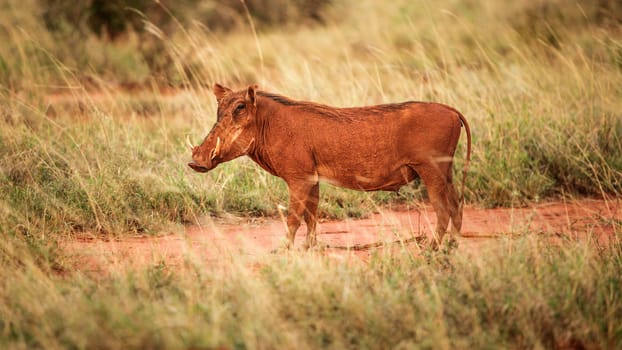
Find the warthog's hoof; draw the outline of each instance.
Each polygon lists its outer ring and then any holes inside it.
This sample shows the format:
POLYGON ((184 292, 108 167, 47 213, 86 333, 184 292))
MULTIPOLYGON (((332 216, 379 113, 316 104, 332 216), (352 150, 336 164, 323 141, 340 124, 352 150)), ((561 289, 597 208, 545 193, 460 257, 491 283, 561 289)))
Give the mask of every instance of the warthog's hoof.
POLYGON ((454 235, 450 235, 444 240, 445 245, 449 250, 458 248, 459 244, 458 241, 454 235))
MULTIPOLYGON (((458 242, 454 234, 444 234, 440 240, 434 237, 429 240, 428 244, 430 249, 434 251, 438 251, 442 246, 445 250, 449 251, 458 247, 458 242)), ((423 243, 426 244, 425 240, 423 243)))
POLYGON ((329 247, 328 244, 319 241, 315 241, 314 244, 309 244, 305 242, 305 243, 301 248, 301 250, 308 251, 318 252, 322 252, 326 250, 329 247))
POLYGON ((426 247, 430 250, 434 251, 438 251, 440 246, 439 240, 435 238, 430 238, 426 237, 421 241, 421 245, 424 247, 426 247))
POLYGON ((290 250, 293 246, 293 245, 289 240, 285 239, 277 246, 277 248, 271 250, 270 253, 273 254, 281 254, 290 251, 290 250))
POLYGON ((434 238, 430 239, 428 245, 429 249, 436 252, 441 251, 446 252, 446 253, 450 252, 458 247, 458 240, 452 235, 446 235, 439 243, 439 240, 434 238))

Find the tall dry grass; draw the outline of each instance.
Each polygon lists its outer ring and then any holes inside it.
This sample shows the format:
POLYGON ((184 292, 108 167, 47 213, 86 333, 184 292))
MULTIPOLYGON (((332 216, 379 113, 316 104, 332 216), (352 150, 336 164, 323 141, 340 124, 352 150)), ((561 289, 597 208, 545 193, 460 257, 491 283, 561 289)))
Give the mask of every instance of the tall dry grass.
POLYGON ((207 267, 189 256, 183 267, 170 266, 164 261, 147 269, 113 272, 108 276, 95 278, 80 274, 58 279, 28 265, 20 269, 0 269, 0 346, 19 348, 394 348, 618 348, 622 342, 622 292, 620 288, 622 264, 619 245, 600 249, 592 242, 569 242, 553 247, 547 239, 527 236, 520 239, 492 243, 478 252, 432 253, 423 259, 408 252, 379 252, 366 264, 352 256, 349 263, 314 254, 297 254, 264 258, 258 269, 249 269, 247 261, 235 255, 220 261, 218 267, 207 267))
MULTIPOLYGON (((281 32, 277 30, 251 35, 250 28, 227 34, 211 32, 200 25, 179 28, 177 36, 169 37, 150 26, 153 36, 162 41, 177 76, 171 83, 186 87, 173 96, 154 81, 122 72, 144 66, 129 60, 125 69, 113 59, 133 50, 134 41, 113 44, 91 39, 98 45, 86 58, 93 70, 77 71, 70 47, 57 42, 33 19, 23 22, 33 30, 5 25, 8 40, 3 57, 19 68, 12 72, 3 96, 2 157, 3 192, 9 227, 20 225, 70 232, 76 229, 100 232, 158 231, 164 223, 192 221, 200 213, 225 211, 256 215, 275 215, 277 206, 287 201, 284 185, 244 159, 218 168, 204 180, 183 167, 189 151, 182 146, 185 136, 198 143, 214 122, 215 104, 208 88, 213 81, 240 87, 255 81, 266 90, 340 106, 359 105, 407 100, 432 100, 456 106, 471 121, 474 137, 474 152, 466 200, 488 206, 517 205, 563 195, 607 196, 620 194, 622 174, 620 96, 620 59, 619 28, 588 17, 579 22, 575 17, 589 14, 565 9, 554 24, 555 42, 550 44, 537 30, 526 31, 533 8, 527 5, 503 7, 490 3, 448 3, 438 7, 426 2, 415 4, 404 2, 388 8, 365 2, 349 7, 360 11, 325 26, 281 32), (116 89, 128 79, 146 87, 141 94, 119 94, 116 89), (99 73, 102 61, 112 65, 116 79, 99 73), (96 60, 95 51, 104 57, 96 60)), ((422 199, 425 190, 417 184, 402 189, 402 195, 359 193, 323 186, 322 216, 364 216, 378 205, 422 199)), ((461 168, 465 153, 462 146, 456 154, 456 168, 461 168)), ((344 5, 333 5, 333 11, 349 8, 344 5)))
MULTIPOLYGON (((114 235, 162 232, 209 214, 275 215, 288 198, 284 184, 245 159, 237 159, 201 177, 187 169, 186 136, 198 143, 214 123, 216 105, 208 86, 217 81, 236 87, 258 82, 262 89, 339 106, 347 106, 413 100, 432 100, 455 106, 468 118, 473 130, 474 151, 466 193, 467 202, 487 206, 516 206, 562 196, 619 196, 622 189, 622 43, 616 2, 591 1, 566 6, 557 0, 502 5, 494 1, 398 1, 389 6, 372 1, 332 3, 326 10, 324 25, 253 30, 244 14, 239 19, 244 26, 230 33, 214 32, 199 23, 182 25, 172 36, 147 22, 146 29, 159 45, 163 56, 149 57, 166 63, 169 73, 160 77, 140 51, 140 37, 130 33, 123 41, 111 42, 87 35, 83 40, 60 40, 40 23, 37 0, 4 2, 0 17, 0 264, 0 347, 237 347, 485 347, 615 347, 620 345, 620 245, 601 250, 590 244, 572 243, 557 248, 532 238, 504 244, 474 257, 458 254, 428 254, 428 260, 407 254, 379 254, 370 265, 348 265, 311 255, 266 258, 259 273, 239 261, 224 261, 225 270, 203 269, 190 260, 184 269, 162 265, 100 278, 71 272, 72 261, 57 247, 58 238, 79 234, 114 235), (599 12, 606 2, 611 16, 599 12)), ((323 185, 320 215, 332 217, 363 216, 383 205, 413 203, 425 197, 425 189, 417 183, 402 189, 399 194, 354 192, 323 185)), ((456 156, 457 170, 463 165, 464 149, 462 142, 456 156)))

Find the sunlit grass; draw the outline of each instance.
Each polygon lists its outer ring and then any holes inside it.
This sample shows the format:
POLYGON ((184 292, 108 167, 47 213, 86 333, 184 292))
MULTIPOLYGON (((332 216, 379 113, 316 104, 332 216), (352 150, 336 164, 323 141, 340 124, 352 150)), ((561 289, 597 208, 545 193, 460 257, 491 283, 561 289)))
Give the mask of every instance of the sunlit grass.
POLYGON ((348 263, 312 253, 267 257, 252 269, 241 257, 222 258, 217 267, 207 268, 189 258, 184 266, 169 266, 166 261, 146 269, 112 271, 109 275, 94 278, 77 273, 58 279, 28 265, 18 270, 3 269, 0 273, 0 345, 25 347, 134 348, 156 347, 173 348, 219 347, 234 348, 374 348, 383 347, 463 348, 506 347, 514 348, 563 347, 615 348, 621 344, 622 297, 620 288, 622 265, 619 244, 602 249, 589 242, 567 242, 559 246, 531 235, 519 239, 492 243, 478 252, 430 253, 421 257, 408 252, 378 252, 367 264, 353 257, 348 263))
MULTIPOLYGON (((467 201, 490 206, 515 205, 565 194, 601 196, 619 194, 621 186, 622 148, 620 106, 622 74, 610 52, 617 34, 581 28, 559 47, 523 40, 500 19, 481 28, 466 10, 464 17, 455 9, 413 8, 403 3, 403 12, 356 16, 322 27, 261 34, 256 41, 246 30, 228 35, 205 32, 201 27, 187 27, 174 38, 164 38, 185 89, 172 93, 158 85, 147 85, 140 94, 119 93, 115 84, 110 84, 93 72, 92 83, 99 87, 95 94, 82 84, 82 75, 44 46, 34 34, 11 31, 12 44, 22 52, 34 49, 36 56, 19 55, 25 82, 17 95, 5 90, 2 151, 5 200, 10 226, 18 224, 67 232, 78 230, 113 233, 157 230, 168 222, 191 222, 201 213, 233 212, 245 215, 275 215, 277 207, 288 201, 285 185, 246 160, 236 160, 203 177, 188 170, 184 165, 190 153, 184 145, 186 137, 198 144, 214 122, 215 105, 209 86, 216 81, 239 87, 256 81, 263 88, 301 99, 310 99, 338 106, 349 106, 409 100, 432 100, 455 106, 468 117, 474 132, 474 154, 466 192, 467 201), (48 89, 45 82, 65 89, 48 89), (365 36, 358 30, 365 24, 365 36)), ((356 192, 323 186, 322 217, 366 216, 378 205, 421 198, 422 190, 417 183, 402 190, 402 195, 356 192)), ((463 142, 456 155, 457 170, 464 164, 463 142)), ((483 7, 485 16, 498 16, 499 8, 483 7)))
MULTIPOLYGON (((413 100, 442 102, 458 108, 472 124, 474 152, 466 188, 467 203, 484 206, 513 206, 565 196, 620 196, 622 188, 622 49, 619 25, 599 22, 590 1, 576 7, 560 6, 557 0, 509 5, 493 1, 399 1, 390 5, 372 1, 333 3, 323 25, 274 28, 253 35, 249 25, 230 33, 213 32, 192 22, 169 37, 152 28, 163 50, 168 76, 153 73, 137 49, 140 40, 133 35, 117 43, 93 38, 59 41, 38 22, 36 1, 9 1, 0 13, 0 217, 0 347, 151 348, 229 347, 234 348, 350 348, 615 347, 621 346, 620 245, 602 248, 590 243, 571 242, 554 247, 529 235, 519 241, 503 242, 473 256, 462 253, 381 253, 368 263, 344 263, 315 255, 267 256, 259 269, 249 269, 247 260, 225 260, 216 269, 198 265, 191 258, 183 268, 162 264, 101 277, 71 272, 72 260, 57 247, 57 238, 76 235, 118 236, 171 231, 207 215, 277 216, 287 201, 286 185, 246 159, 237 159, 201 176, 186 167, 190 155, 185 139, 200 143, 215 121, 216 104, 209 88, 216 81, 239 89, 256 82, 261 89, 342 107, 413 100)), ((364 193, 323 185, 319 215, 332 218, 363 217, 383 206, 417 203, 425 198, 425 188, 416 182, 396 193, 364 193)), ((464 163, 464 136, 456 154, 457 172, 464 163)))

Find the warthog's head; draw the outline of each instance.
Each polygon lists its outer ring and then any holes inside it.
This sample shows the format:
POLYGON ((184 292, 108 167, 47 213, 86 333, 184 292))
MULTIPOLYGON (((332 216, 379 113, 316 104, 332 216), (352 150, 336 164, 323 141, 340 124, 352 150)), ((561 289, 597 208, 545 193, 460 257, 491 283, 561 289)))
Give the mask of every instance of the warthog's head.
POLYGON ((255 141, 256 130, 254 122, 257 107, 256 102, 256 85, 251 85, 247 89, 235 92, 228 88, 215 83, 213 90, 218 103, 217 122, 201 144, 195 147, 191 145, 192 153, 192 161, 187 164, 197 172, 206 172, 214 168, 219 164, 247 154, 252 147, 255 141))

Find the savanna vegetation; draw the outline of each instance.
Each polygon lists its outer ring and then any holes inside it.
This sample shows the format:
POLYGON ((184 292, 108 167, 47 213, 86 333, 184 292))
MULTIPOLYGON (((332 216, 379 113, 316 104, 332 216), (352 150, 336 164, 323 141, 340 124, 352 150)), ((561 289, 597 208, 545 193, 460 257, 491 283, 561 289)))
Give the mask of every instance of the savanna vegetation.
MULTIPOLYGON (((602 248, 591 242, 565 242, 554 247, 532 235, 491 247, 475 257, 459 252, 425 252, 421 255, 380 251, 366 264, 341 264, 317 254, 266 257, 260 269, 251 269, 241 259, 228 258, 219 269, 207 269, 190 256, 183 267, 170 268, 165 261, 153 267, 97 276, 72 271, 72 260, 57 243, 77 234, 108 237, 175 230, 206 215, 274 216, 287 199, 286 185, 243 158, 201 176, 185 167, 190 155, 185 139, 198 144, 215 121, 216 104, 210 89, 215 81, 239 88, 255 82, 263 89, 340 107, 411 100, 431 100, 455 106, 470 120, 474 147, 466 194, 467 203, 488 207, 515 206, 562 197, 618 198, 622 193, 622 4, 613 0, 500 2, 491 0, 381 1, 320 0, 108 1, 3 0, 0 11, 0 348, 210 348, 222 346, 229 348, 420 348, 527 347, 614 348, 622 346, 622 255, 619 243, 602 248)), ((395 193, 364 193, 322 186, 320 215, 333 218, 365 216, 380 206, 407 205, 425 198, 425 188, 417 182, 395 193)), ((457 172, 464 162, 463 142, 456 155, 457 172)))

